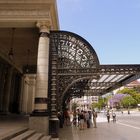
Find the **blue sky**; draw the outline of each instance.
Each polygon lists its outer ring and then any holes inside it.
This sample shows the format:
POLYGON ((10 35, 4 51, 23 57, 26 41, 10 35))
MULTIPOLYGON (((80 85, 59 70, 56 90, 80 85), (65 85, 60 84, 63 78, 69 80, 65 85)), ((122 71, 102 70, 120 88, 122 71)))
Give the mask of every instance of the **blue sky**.
POLYGON ((60 30, 64 30, 73 32, 83 37, 92 45, 98 56, 99 60, 101 64, 140 64, 140 0, 57 0, 58 13, 60 26, 60 30))

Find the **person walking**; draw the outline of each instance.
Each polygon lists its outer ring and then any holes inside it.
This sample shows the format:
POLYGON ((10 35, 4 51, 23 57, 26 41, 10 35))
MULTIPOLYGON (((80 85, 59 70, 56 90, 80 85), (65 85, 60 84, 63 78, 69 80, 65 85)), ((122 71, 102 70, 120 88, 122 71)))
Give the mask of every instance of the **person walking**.
POLYGON ((113 123, 117 122, 116 121, 116 113, 114 112, 112 113, 113 123))
POLYGON ((78 114, 77 112, 78 120, 78 127, 80 127, 80 112, 81 111, 77 110, 78 114))
POLYGON ((89 112, 87 110, 85 113, 85 119, 87 128, 90 128, 89 116, 89 112))
POLYGON ((58 112, 57 116, 59 120, 59 127, 62 128, 63 128, 64 118, 63 117, 63 113, 62 112, 58 112))
POLYGON ((84 112, 82 110, 79 117, 80 117, 80 130, 84 130, 84 121, 85 117, 84 116, 84 112))
POLYGON ((107 120, 109 124, 110 121, 110 114, 108 109, 106 116, 107 116, 107 120))
POLYGON ((94 128, 97 128, 96 120, 97 116, 97 112, 93 109, 93 118, 94 128))
POLYGON ((67 108, 64 112, 64 117, 66 126, 69 126, 70 124, 70 117, 68 109, 67 108))
POLYGON ((92 120, 91 122, 92 115, 92 111, 90 111, 92 110, 88 111, 89 115, 89 127, 93 126, 92 125, 92 120))
POLYGON ((73 116, 73 120, 72 121, 74 126, 77 126, 77 115, 76 111, 74 111, 73 116))

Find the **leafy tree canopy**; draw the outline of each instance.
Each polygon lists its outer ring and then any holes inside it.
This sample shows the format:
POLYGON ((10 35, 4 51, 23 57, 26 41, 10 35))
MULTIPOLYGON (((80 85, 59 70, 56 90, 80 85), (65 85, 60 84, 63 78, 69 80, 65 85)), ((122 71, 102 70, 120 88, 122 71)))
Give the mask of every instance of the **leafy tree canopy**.
POLYGON ((105 98, 99 97, 98 103, 94 103, 93 101, 92 106, 92 108, 96 108, 101 109, 104 107, 105 107, 105 106, 107 103, 107 99, 105 98))
POLYGON ((126 96, 129 96, 126 94, 114 94, 116 95, 112 96, 113 97, 109 99, 110 105, 111 107, 115 107, 119 105, 120 105, 121 100, 126 96))
POLYGON ((131 107, 129 106, 134 106, 132 107, 137 106, 137 101, 131 96, 126 96, 121 100, 121 104, 126 108, 131 107))
POLYGON ((139 88, 135 88, 135 87, 131 89, 129 88, 125 88, 121 90, 118 91, 119 95, 120 93, 123 94, 127 94, 132 96, 137 102, 138 103, 140 103, 140 97, 139 88))
POLYGON ((126 94, 133 95, 138 93, 134 88, 130 89, 131 88, 125 88, 123 89, 118 91, 118 93, 126 94))

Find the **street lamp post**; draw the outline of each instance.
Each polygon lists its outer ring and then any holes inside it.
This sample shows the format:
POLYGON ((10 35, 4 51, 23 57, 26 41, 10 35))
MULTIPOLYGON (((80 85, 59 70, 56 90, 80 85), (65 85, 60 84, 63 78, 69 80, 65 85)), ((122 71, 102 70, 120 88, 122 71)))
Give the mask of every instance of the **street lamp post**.
POLYGON ((129 101, 128 110, 128 114, 130 114, 130 99, 129 101))

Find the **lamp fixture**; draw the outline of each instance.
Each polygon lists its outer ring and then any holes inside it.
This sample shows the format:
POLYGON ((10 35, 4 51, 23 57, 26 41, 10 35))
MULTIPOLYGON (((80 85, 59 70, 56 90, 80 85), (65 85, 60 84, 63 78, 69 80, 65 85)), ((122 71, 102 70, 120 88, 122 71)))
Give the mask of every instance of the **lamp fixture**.
POLYGON ((26 73, 30 72, 29 71, 29 61, 30 53, 30 49, 28 49, 27 52, 27 62, 26 69, 26 73))
POLYGON ((8 53, 9 58, 12 60, 13 60, 14 52, 13 54, 14 41, 15 28, 12 28, 11 43, 11 47, 8 53))
POLYGON ((14 56, 13 52, 13 48, 10 48, 8 55, 11 60, 13 59, 13 54, 14 56))

